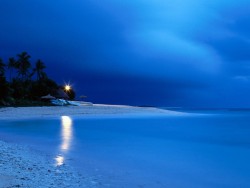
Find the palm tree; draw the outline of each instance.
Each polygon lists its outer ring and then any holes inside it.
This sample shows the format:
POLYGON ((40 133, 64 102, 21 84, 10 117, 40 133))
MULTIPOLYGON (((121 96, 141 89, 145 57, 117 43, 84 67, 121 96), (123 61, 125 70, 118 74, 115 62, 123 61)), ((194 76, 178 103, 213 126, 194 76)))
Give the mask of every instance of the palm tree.
POLYGON ((4 75, 5 71, 5 66, 6 66, 3 62, 1 58, 0 61, 0 105, 4 105, 6 104, 5 99, 8 97, 9 93, 9 88, 8 84, 4 75))
POLYGON ((0 76, 3 77, 5 72, 5 67, 4 69, 5 65, 2 60, 1 58, 0 60, 0 76))
POLYGON ((12 72, 13 68, 16 68, 17 64, 15 58, 11 57, 13 58, 9 58, 9 60, 7 66, 10 72, 8 73, 10 74, 9 77, 11 78, 9 78, 11 82, 12 78, 12 72))
POLYGON ((28 79, 29 74, 29 70, 31 66, 31 64, 29 60, 30 59, 30 55, 26 52, 22 52, 22 53, 17 55, 18 57, 17 63, 18 75, 23 81, 28 79))
POLYGON ((39 61, 38 59, 35 65, 35 69, 34 67, 33 71, 36 72, 37 76, 37 80, 39 81, 45 77, 46 77, 46 75, 44 71, 43 71, 46 67, 44 63, 39 59, 39 61))

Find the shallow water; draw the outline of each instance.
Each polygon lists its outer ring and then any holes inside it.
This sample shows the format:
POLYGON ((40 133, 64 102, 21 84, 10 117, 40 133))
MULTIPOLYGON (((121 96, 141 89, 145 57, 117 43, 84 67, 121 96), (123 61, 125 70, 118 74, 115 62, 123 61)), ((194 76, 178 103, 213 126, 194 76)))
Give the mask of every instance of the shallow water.
POLYGON ((5 122, 0 122, 0 138, 10 142, 16 142, 30 145, 33 149, 47 153, 56 158, 55 164, 59 165, 64 163, 73 165, 80 171, 89 176, 95 177, 97 183, 102 187, 120 188, 124 187, 167 188, 165 187, 178 188, 233 188, 237 187, 246 188, 250 188, 250 165, 249 161, 250 157, 250 111, 223 111, 213 111, 199 112, 206 115, 197 115, 194 113, 188 116, 182 116, 126 118, 96 118, 74 119, 65 116, 57 120, 37 120, 5 122))

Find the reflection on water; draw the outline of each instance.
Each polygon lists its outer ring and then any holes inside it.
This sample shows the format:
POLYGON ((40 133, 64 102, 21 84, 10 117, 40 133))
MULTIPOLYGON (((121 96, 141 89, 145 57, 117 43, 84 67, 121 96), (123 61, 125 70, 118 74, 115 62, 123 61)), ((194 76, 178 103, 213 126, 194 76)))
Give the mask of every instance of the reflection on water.
POLYGON ((62 129, 61 133, 62 141, 61 147, 60 147, 62 151, 67 151, 69 150, 70 144, 72 137, 72 119, 68 116, 62 116, 61 119, 62 129))
POLYGON ((56 166, 60 166, 64 164, 64 157, 59 155, 55 158, 56 162, 56 166))
MULTIPOLYGON (((62 153, 62 154, 66 152, 70 149, 70 146, 72 138, 72 119, 68 116, 62 116, 61 119, 61 139, 62 141, 60 147, 60 153, 62 153)), ((56 165, 59 166, 63 164, 64 162, 64 157, 63 155, 58 155, 55 159, 56 161, 56 165)))

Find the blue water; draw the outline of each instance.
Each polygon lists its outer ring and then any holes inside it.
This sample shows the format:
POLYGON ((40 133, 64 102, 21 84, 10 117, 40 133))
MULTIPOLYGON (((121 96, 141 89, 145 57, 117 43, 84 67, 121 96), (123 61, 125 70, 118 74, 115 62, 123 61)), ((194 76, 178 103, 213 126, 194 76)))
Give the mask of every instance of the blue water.
POLYGON ((143 188, 237 188, 250 188, 250 111, 211 111, 192 111, 191 115, 161 117, 105 118, 97 118, 73 119, 69 117, 53 120, 35 120, 0 122, 0 138, 9 142, 26 144, 35 150, 45 153, 56 158, 55 164, 59 165, 65 163, 73 166, 85 175, 93 177, 98 182, 99 187, 122 188, 143 188))

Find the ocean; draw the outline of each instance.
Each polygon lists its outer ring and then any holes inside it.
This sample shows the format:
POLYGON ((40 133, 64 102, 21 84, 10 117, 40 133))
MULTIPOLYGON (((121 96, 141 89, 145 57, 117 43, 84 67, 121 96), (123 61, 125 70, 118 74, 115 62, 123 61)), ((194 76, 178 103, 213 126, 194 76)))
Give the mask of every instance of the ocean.
POLYGON ((46 120, 36 119, 17 121, 4 121, 0 122, 0 139, 12 143, 18 143, 27 145, 35 151, 46 154, 54 160, 56 165, 68 164, 73 166, 80 172, 86 176, 94 177, 97 181, 99 187, 120 188, 238 188, 250 188, 250 110, 230 110, 226 109, 220 110, 195 110, 179 110, 188 114, 159 117, 121 117, 75 118, 64 116, 59 119, 48 119, 46 120))

